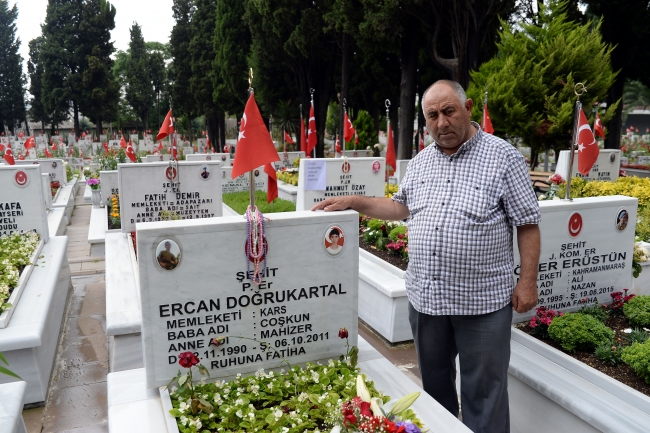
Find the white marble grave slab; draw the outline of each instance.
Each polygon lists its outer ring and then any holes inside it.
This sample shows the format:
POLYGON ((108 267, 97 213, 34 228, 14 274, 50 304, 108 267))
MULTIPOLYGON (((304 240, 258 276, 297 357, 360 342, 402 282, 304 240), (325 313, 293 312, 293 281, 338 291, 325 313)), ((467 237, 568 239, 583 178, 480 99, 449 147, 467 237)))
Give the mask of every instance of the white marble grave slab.
POLYGON ((23 401, 27 386, 26 382, 22 381, 0 385, 0 433, 27 433, 24 421, 22 417, 23 401))
POLYGON ((160 154, 158 155, 147 155, 145 156, 145 160, 143 162, 147 163, 165 161, 169 161, 170 159, 170 155, 168 154, 160 154))
POLYGON ((215 161, 193 162, 181 161, 176 170, 167 163, 162 162, 143 164, 118 164, 118 171, 120 198, 120 212, 123 232, 134 231, 136 222, 145 222, 160 221, 160 211, 173 211, 183 219, 212 218, 222 216, 221 168, 220 163, 215 161))
MULTIPOLYGON (((621 150, 605 149, 600 149, 598 159, 587 176, 584 176, 577 172, 578 162, 578 151, 575 151, 574 161, 572 173, 572 177, 581 177, 590 180, 597 180, 614 181, 619 178, 621 150)), ((566 150, 560 152, 555 172, 559 174, 566 180, 568 170, 570 151, 566 150)))
POLYGON ((337 335, 340 327, 347 327, 350 335, 350 344, 355 345, 357 334, 358 240, 358 215, 355 211, 333 212, 276 213, 265 224, 268 244, 267 273, 259 287, 245 278, 248 260, 244 253, 247 223, 241 216, 216 218, 211 220, 170 221, 137 225, 138 254, 144 359, 148 387, 166 385, 178 370, 178 354, 188 350, 197 351, 213 378, 231 376, 237 373, 251 373, 261 368, 274 368, 283 355, 293 364, 337 357, 346 350, 337 335), (156 260, 168 239, 177 245, 170 251, 181 259, 171 271, 163 269, 156 260), (337 253, 327 252, 325 243, 333 227, 339 227, 344 240, 337 253), (210 345, 211 337, 230 336, 223 346, 210 345), (211 261, 210 266, 204 266, 206 257, 220 257, 220 261, 211 261), (258 341, 240 340, 234 336, 247 336, 258 341), (285 239, 300 239, 300 243, 288 243, 285 239), (267 348, 260 342, 268 342, 274 349, 267 348))
POLYGON ((209 154, 201 153, 197 153, 195 154, 187 155, 186 158, 187 161, 221 161, 223 167, 232 166, 230 155, 229 153, 213 153, 209 154))
POLYGON ((308 159, 300 160, 299 179, 296 207, 296 211, 309 210, 316 203, 331 197, 350 195, 360 195, 370 197, 385 197, 385 158, 352 158, 348 159, 342 158, 316 158, 308 159), (312 164, 312 161, 325 161, 326 167, 325 190, 307 190, 307 164, 312 164))
POLYGON ((410 161, 411 160, 397 160, 397 168, 395 172, 395 176, 397 181, 398 186, 401 182, 406 173, 408 165, 410 161))
MULTIPOLYGON (((538 305, 565 312, 579 310, 584 304, 583 298, 587 298, 587 304, 611 302, 611 293, 632 287, 632 260, 638 199, 622 196, 607 197, 579 198, 569 202, 558 200, 540 202, 542 217, 540 229, 543 240, 539 265, 538 286, 539 300, 538 305)), ((513 312, 513 323, 527 320, 535 314, 535 309, 523 314, 513 312)), ((515 258, 514 280, 517 281, 520 262, 518 248, 514 248, 515 258)), ((514 245, 517 245, 515 229, 514 245)))
POLYGON ((341 156, 345 156, 351 158, 371 157, 374 155, 373 154, 372 150, 360 149, 356 149, 358 150, 344 150, 341 156))
POLYGON ((23 230, 28 231, 34 231, 40 234, 45 242, 48 242, 49 234, 40 164, 22 166, 4 166, 0 167, 0 208, 0 235, 9 234, 23 230))
POLYGON ((101 198, 102 203, 106 204, 113 194, 119 194, 118 170, 111 170, 109 171, 99 171, 100 178, 101 198))
POLYGON ((51 192, 50 179, 49 175, 45 173, 41 173, 41 179, 43 191, 44 207, 45 205, 46 212, 52 209, 52 196, 51 192))
MULTIPOLYGON (((221 167, 222 187, 222 194, 246 191, 249 191, 250 177, 248 173, 243 174, 234 179, 231 178, 232 167, 221 167)), ((255 184, 255 190, 267 191, 268 176, 264 171, 264 166, 254 170, 255 184)))
POLYGON ((51 181, 59 181, 63 185, 68 182, 67 175, 64 164, 64 161, 60 159, 38 159, 29 161, 25 160, 25 161, 16 160, 16 165, 20 165, 41 164, 41 173, 48 174, 51 181))
POLYGON ((278 155, 281 160, 274 162, 274 167, 275 165, 276 170, 280 170, 282 168, 294 168, 293 164, 297 158, 304 159, 305 157, 305 151, 294 151, 292 152, 279 152, 278 155))
POLYGON ((193 148, 190 146, 186 146, 182 147, 183 154, 187 156, 193 154, 194 152, 193 148))
POLYGON ((636 164, 643 165, 650 165, 650 156, 638 156, 636 159, 636 164))

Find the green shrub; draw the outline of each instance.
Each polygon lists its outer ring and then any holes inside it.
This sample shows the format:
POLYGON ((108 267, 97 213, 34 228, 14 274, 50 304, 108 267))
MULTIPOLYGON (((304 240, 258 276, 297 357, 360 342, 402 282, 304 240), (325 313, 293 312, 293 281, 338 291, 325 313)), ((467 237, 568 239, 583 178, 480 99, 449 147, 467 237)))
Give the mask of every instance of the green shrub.
POLYGON ((363 240, 367 243, 371 245, 374 245, 377 241, 383 237, 382 235, 382 231, 380 229, 374 230, 369 227, 368 228, 363 234, 363 240))
POLYGON ((398 239, 398 234, 406 235, 407 227, 401 225, 396 227, 391 230, 388 237, 392 240, 394 241, 398 239))
POLYGON ((615 335, 613 331, 607 327, 593 316, 577 313, 557 317, 553 320, 548 330, 549 336, 560 345, 565 351, 586 350, 592 350, 601 345, 609 343, 613 340, 615 335))
POLYGON ((650 296, 636 296, 623 305, 623 310, 624 314, 633 326, 646 327, 650 327, 650 296))
POLYGON ((377 230, 381 231, 381 227, 384 225, 384 221, 377 219, 372 219, 368 222, 367 227, 372 230, 377 230))
POLYGON ((622 351, 622 360, 633 369, 635 373, 646 381, 646 383, 650 384, 650 339, 644 343, 634 343, 633 345, 625 347, 622 351))
POLYGON ((645 331, 640 329, 635 329, 630 332, 631 333, 625 335, 625 339, 628 345, 631 345, 635 343, 642 343, 646 342, 649 338, 648 332, 645 331))
POLYGON ((604 363, 609 364, 614 366, 619 365, 622 361, 622 351, 620 346, 614 346, 610 344, 604 344, 598 346, 595 351, 595 355, 598 360, 604 363))
POLYGON ((604 323, 608 319, 609 315, 607 311, 606 307, 601 306, 598 302, 596 302, 590 306, 584 305, 577 313, 589 315, 604 323))
MULTIPOLYGON (((281 212, 292 212, 296 210, 296 204, 290 201, 278 198, 270 203, 267 203, 267 193, 263 191, 255 191, 255 203, 258 208, 263 214, 281 212)), ((222 194, 222 201, 236 212, 242 215, 245 213, 250 203, 250 194, 247 190, 242 192, 230 193, 222 194)))

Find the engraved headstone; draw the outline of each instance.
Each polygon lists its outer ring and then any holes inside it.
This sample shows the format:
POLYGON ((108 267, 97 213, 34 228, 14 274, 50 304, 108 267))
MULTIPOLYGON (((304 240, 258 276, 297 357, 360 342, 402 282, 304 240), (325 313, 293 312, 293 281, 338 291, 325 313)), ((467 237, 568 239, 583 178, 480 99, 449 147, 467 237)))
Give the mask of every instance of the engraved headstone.
POLYGON ((38 159, 36 160, 26 160, 22 161, 18 160, 15 161, 16 165, 20 165, 21 166, 26 165, 41 164, 41 173, 49 175, 51 181, 59 181, 62 186, 67 182, 67 175, 63 159, 38 159))
MULTIPOLYGON (((222 185, 222 194, 249 191, 249 186, 250 184, 249 179, 250 177, 248 173, 243 174, 231 180, 231 177, 232 167, 221 167, 222 185)), ((255 189, 266 192, 267 190, 268 175, 264 171, 264 167, 263 166, 254 170, 255 185, 255 189)))
POLYGON ((337 158, 309 159, 305 158, 300 160, 299 179, 296 206, 296 210, 309 210, 313 205, 330 197, 350 195, 360 195, 370 197, 385 197, 385 158, 337 158))
MULTIPOLYGON (((590 180, 599 180, 614 181, 619 178, 621 150, 600 149, 598 159, 589 172, 588 176, 584 176, 577 171, 578 163, 578 151, 575 151, 574 161, 572 173, 572 177, 581 177, 590 180)), ((570 151, 560 151, 555 173, 559 174, 566 180, 568 170, 570 151)))
POLYGON ((146 155, 144 161, 142 162, 149 163, 154 162, 169 161, 170 159, 170 155, 168 154, 159 154, 155 155, 146 155))
POLYGON ((222 215, 221 168, 220 163, 208 161, 202 162, 192 162, 180 161, 175 168, 172 164, 162 162, 143 164, 118 164, 118 171, 120 202, 120 212, 123 232, 135 231, 135 223, 161 221, 161 211, 173 212, 182 219, 194 219, 218 217, 222 215))
POLYGON ((0 167, 0 208, 0 236, 22 231, 34 231, 40 234, 46 243, 49 239, 49 231, 46 213, 43 183, 40 165, 29 164, 22 166, 11 166, 5 165, 0 167))
POLYGON ((638 156, 636 160, 636 163, 640 165, 650 165, 650 156, 638 156))
POLYGON ((187 161, 220 161, 223 166, 231 166, 231 159, 229 153, 222 153, 200 154, 198 153, 196 154, 187 155, 186 158, 187 161))
POLYGON ((395 176, 397 180, 397 181, 398 186, 401 182, 406 172, 410 160, 397 160, 397 168, 395 172, 395 176))
POLYGON ((117 195, 119 193, 118 170, 111 170, 109 171, 99 171, 100 178, 101 200, 102 203, 108 203, 108 202, 113 194, 117 195))
POLYGON ((357 344, 358 264, 358 213, 351 211, 332 213, 277 213, 265 223, 267 247, 266 268, 259 287, 247 277, 247 271, 254 269, 244 251, 248 223, 240 216, 219 218, 203 221, 169 222, 137 225, 138 254, 144 361, 148 387, 165 385, 179 372, 178 356, 185 351, 195 352, 209 371, 211 378, 227 378, 239 373, 248 374, 263 368, 277 368, 285 358, 293 365, 314 361, 337 358, 346 352, 345 340, 338 338, 339 328, 347 327, 351 346, 357 344), (210 344, 214 337, 226 337, 221 345, 210 344), (206 266, 209 257, 220 257, 206 266), (287 242, 287 239, 301 239, 298 243, 287 242))
POLYGON ((341 156, 345 156, 349 158, 373 157, 373 153, 372 150, 363 149, 359 149, 357 150, 344 150, 341 156))
POLYGON ((283 168, 294 168, 294 163, 297 159, 301 159, 305 158, 305 153, 302 151, 298 151, 294 152, 282 152, 278 153, 280 160, 273 163, 277 171, 283 168))

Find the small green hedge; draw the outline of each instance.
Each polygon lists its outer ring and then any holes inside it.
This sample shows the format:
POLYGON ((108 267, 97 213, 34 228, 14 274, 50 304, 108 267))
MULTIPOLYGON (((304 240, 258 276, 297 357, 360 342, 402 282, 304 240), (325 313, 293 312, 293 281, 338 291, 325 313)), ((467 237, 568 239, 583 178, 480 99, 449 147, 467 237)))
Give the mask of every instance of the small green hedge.
POLYGON ((613 341, 615 335, 614 332, 593 316, 577 313, 555 317, 548 329, 548 333, 550 337, 568 351, 583 350, 593 350, 597 347, 607 343, 613 341))
POLYGON ((650 296, 636 296, 626 303, 624 304, 623 309, 624 314, 628 319, 631 325, 641 327, 650 327, 650 296))
MULTIPOLYGON (((277 198, 272 203, 267 203, 267 196, 266 192, 260 191, 256 191, 255 198, 255 203, 259 210, 264 214, 268 213, 289 212, 295 211, 296 207, 295 203, 285 200, 277 198)), ((242 192, 223 194, 222 199, 224 203, 238 213, 242 215, 245 213, 250 202, 249 192, 245 191, 242 192)))
POLYGON ((635 373, 645 380, 650 385, 650 340, 648 340, 644 343, 635 343, 630 346, 625 347, 622 351, 622 360, 633 369, 635 373))

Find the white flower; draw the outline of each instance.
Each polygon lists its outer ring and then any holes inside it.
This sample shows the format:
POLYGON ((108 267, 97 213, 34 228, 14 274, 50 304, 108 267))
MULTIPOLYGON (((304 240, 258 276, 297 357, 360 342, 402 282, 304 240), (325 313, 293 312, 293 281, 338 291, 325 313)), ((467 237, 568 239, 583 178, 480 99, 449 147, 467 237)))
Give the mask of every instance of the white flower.
POLYGON ((251 420, 255 418, 255 414, 252 412, 250 412, 249 411, 248 416, 251 420))
POLYGON ((304 392, 303 392, 298 396, 298 400, 301 402, 306 401, 308 398, 308 394, 304 392))
POLYGON ((320 377, 318 373, 314 371, 312 373, 312 378, 315 383, 319 383, 319 379, 320 377))
POLYGON ((271 390, 272 390, 273 386, 273 384, 271 381, 267 386, 268 389, 271 390))
MULTIPOLYGON (((287 433, 289 432, 289 428, 285 427, 283 427, 282 430, 283 433, 287 433)), ((295 427, 295 423, 293 426, 295 427)))
POLYGON ((280 419, 282 417, 283 413, 280 409, 276 410, 274 414, 276 421, 280 419))
POLYGON ((242 399, 237 399, 235 403, 235 405, 239 406, 245 403, 244 402, 242 399))
POLYGON ((182 413, 186 412, 189 408, 190 410, 190 405, 189 405, 185 402, 181 402, 179 406, 178 410, 182 413))
POLYGON ((243 413, 242 413, 241 409, 236 412, 236 416, 240 417, 241 418, 243 417, 243 413))
POLYGON ((188 419, 187 417, 183 416, 181 416, 180 419, 181 423, 183 426, 187 425, 188 419))
POLYGON ((190 420, 189 422, 189 426, 194 426, 198 429, 197 430, 201 428, 202 427, 202 423, 199 418, 195 420, 190 420))

